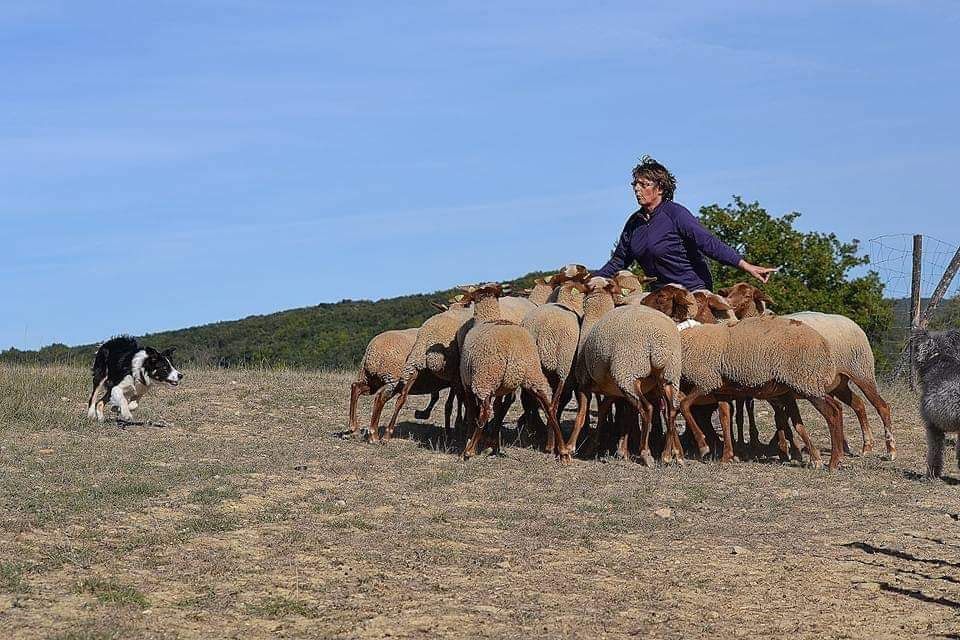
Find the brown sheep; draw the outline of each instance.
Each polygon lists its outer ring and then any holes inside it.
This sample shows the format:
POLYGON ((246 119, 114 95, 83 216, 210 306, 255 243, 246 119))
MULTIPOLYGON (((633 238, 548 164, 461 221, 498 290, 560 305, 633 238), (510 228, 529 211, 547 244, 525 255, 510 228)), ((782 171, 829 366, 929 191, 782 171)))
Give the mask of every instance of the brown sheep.
MULTIPOLYGON (((463 452, 464 459, 475 455, 486 425, 492 414, 493 398, 512 394, 519 389, 532 393, 547 416, 548 425, 558 445, 557 453, 562 461, 570 462, 570 452, 563 439, 556 417, 555 397, 551 399, 551 388, 541 369, 535 343, 530 333, 519 325, 501 318, 498 298, 506 291, 501 285, 493 283, 475 287, 466 287, 465 299, 474 302, 474 323, 463 338, 460 353, 460 381, 469 416, 473 419, 473 433, 463 452)), ((492 444, 495 451, 499 451, 499 424, 497 424, 492 444)))
MULTIPOLYGON (((418 328, 401 330, 389 330, 374 336, 368 344, 359 368, 357 380, 351 385, 348 434, 355 434, 358 430, 357 408, 358 400, 361 395, 374 395, 370 431, 377 430, 382 409, 392 395, 393 386, 388 384, 388 380, 399 378, 402 367, 415 342, 418 328)), ((426 408, 415 413, 419 420, 428 418, 439 397, 439 391, 450 386, 447 382, 438 379, 431 375, 426 375, 410 390, 414 395, 431 394, 430 402, 426 408)), ((451 393, 447 402, 445 420, 448 427, 452 408, 452 401, 456 394, 451 393)))
MULTIPOLYGON (((850 381, 862 392, 880 416, 884 429, 886 453, 892 461, 896 455, 895 442, 891 425, 891 414, 889 405, 878 391, 875 370, 874 356, 865 333, 854 321, 842 315, 807 311, 784 316, 805 323, 823 335, 830 346, 839 372, 838 377, 830 391, 831 395, 853 409, 858 418, 862 436, 864 454, 873 449, 873 436, 864 404, 849 386, 850 381)), ((739 283, 725 290, 729 293, 731 303, 739 318, 771 313, 768 308, 772 303, 771 299, 749 283, 739 283)), ((752 408, 748 406, 746 412, 751 422, 751 443, 753 443, 755 429, 752 408)), ((742 417, 738 416, 738 428, 742 423, 742 417)))
MULTIPOLYGON (((626 399, 637 410, 642 422, 640 457, 648 465, 654 463, 649 448, 649 439, 655 405, 647 396, 666 399, 668 434, 662 457, 663 462, 669 462, 674 456, 680 462, 683 456, 675 423, 681 368, 681 353, 680 338, 673 322, 668 317, 644 306, 630 305, 614 307, 614 299, 622 293, 617 282, 596 276, 587 283, 588 292, 584 302, 584 313, 576 367, 578 414, 567 447, 575 446, 580 431, 586 423, 591 394, 603 394, 606 407, 616 398, 626 399)), ((626 437, 622 437, 618 449, 621 456, 627 457, 626 437)))

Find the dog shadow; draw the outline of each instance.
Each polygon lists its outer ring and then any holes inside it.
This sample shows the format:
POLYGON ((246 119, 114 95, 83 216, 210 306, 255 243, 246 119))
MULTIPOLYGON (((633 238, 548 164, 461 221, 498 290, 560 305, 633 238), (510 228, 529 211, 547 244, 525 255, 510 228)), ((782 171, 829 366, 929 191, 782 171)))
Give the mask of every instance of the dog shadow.
POLYGON ((124 429, 130 427, 143 427, 163 429, 168 429, 173 427, 164 423, 149 421, 129 421, 121 418, 117 418, 116 423, 118 427, 124 429))
POLYGON ((960 485, 960 479, 949 476, 943 476, 938 479, 930 479, 924 474, 909 470, 902 470, 901 474, 905 479, 929 483, 939 481, 951 486, 955 486, 960 485))

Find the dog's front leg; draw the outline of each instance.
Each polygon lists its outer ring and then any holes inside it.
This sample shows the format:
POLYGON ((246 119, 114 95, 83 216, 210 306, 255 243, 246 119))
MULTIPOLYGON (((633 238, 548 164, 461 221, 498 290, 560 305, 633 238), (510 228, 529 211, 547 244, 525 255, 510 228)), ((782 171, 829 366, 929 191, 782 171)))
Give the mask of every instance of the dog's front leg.
POLYGON ((111 392, 111 397, 112 403, 118 407, 123 420, 132 421, 133 417, 131 412, 122 386, 118 385, 113 388, 111 392))

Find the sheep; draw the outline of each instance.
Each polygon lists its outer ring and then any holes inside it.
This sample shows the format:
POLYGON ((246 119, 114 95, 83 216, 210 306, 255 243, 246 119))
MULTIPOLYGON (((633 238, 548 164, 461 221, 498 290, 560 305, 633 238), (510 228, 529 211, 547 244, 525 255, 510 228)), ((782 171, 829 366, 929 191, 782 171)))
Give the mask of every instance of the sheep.
POLYGON ((944 432, 958 433, 956 448, 957 463, 960 468, 960 398, 960 330, 952 329, 942 332, 917 331, 911 336, 914 364, 917 369, 922 388, 920 411, 925 425, 927 445, 927 478, 941 478, 943 468, 944 432))
MULTIPOLYGON (((400 330, 389 330, 374 336, 368 344, 359 368, 357 379, 352 383, 349 410, 349 428, 345 435, 354 435, 359 429, 357 414, 358 399, 362 395, 375 395, 371 420, 371 431, 377 430, 380 415, 385 404, 392 396, 392 387, 387 384, 387 380, 399 377, 401 369, 415 342, 418 328, 400 330)), ((423 378, 410 392, 416 395, 430 393, 431 400, 425 409, 416 411, 417 419, 427 419, 439 398, 439 391, 450 385, 430 375, 423 378)), ((455 393, 448 397, 445 415, 445 421, 448 426, 455 393)))
MULTIPOLYGON (((552 397, 549 384, 541 369, 535 343, 530 333, 519 325, 501 318, 501 312, 498 298, 505 292, 505 288, 495 282, 476 287, 465 287, 465 298, 474 303, 474 322, 463 338, 460 354, 460 381, 469 415, 473 418, 474 431, 463 452, 464 460, 476 454, 478 445, 483 437, 484 427, 491 416, 493 398, 511 394, 520 389, 532 393, 547 416, 548 424, 558 445, 556 452, 564 463, 571 461, 569 449, 564 443, 555 412, 556 397, 552 397)), ((499 424, 492 444, 494 451, 499 453, 499 424)))
MULTIPOLYGON (((580 431, 586 422, 591 393, 603 394, 606 408, 617 398, 626 399, 637 410, 642 422, 640 457, 645 464, 653 465, 649 447, 649 437, 655 405, 646 397, 651 394, 656 398, 665 397, 667 401, 668 437, 661 459, 665 464, 675 456, 681 462, 683 454, 676 431, 676 412, 681 370, 681 348, 679 335, 674 324, 668 317, 647 307, 635 305, 614 306, 614 300, 622 291, 616 281, 594 276, 587 284, 588 292, 584 301, 584 313, 576 362, 578 412, 567 448, 575 446, 580 431)), ((622 457, 629 457, 625 435, 620 440, 618 451, 622 457)))
MULTIPOLYGON (((830 346, 840 373, 830 391, 831 395, 853 409, 857 416, 861 429, 863 454, 873 450, 873 435, 863 401, 850 389, 849 382, 857 386, 877 412, 883 425, 886 452, 888 459, 893 460, 896 456, 895 440, 892 432, 890 406, 880 394, 877 387, 874 356, 866 335, 854 321, 844 315, 806 311, 783 316, 803 322, 822 334, 830 346)), ((757 315, 768 313, 772 301, 755 287, 747 283, 739 283, 726 290, 730 302, 739 317, 747 317, 740 314, 757 315)), ((753 443, 754 431, 752 410, 747 412, 751 423, 751 443, 753 443)))
MULTIPOLYGON (((418 330, 415 342, 401 369, 399 377, 389 377, 384 381, 395 386, 393 393, 399 393, 393 414, 384 434, 384 439, 389 439, 393 434, 398 416, 419 375, 425 371, 450 385, 453 393, 459 394, 459 350, 456 339, 458 331, 463 324, 472 319, 473 311, 467 307, 468 301, 455 300, 448 309, 426 320, 418 330)), ((370 441, 375 443, 379 440, 376 428, 370 433, 370 441)))
POLYGON ((546 278, 539 278, 535 279, 533 288, 528 289, 524 289, 524 293, 527 294, 527 299, 536 306, 546 304, 549 300, 554 289, 554 286, 551 281, 553 276, 546 278))
MULTIPOLYGON (((541 367, 550 385, 554 397, 558 399, 558 416, 562 414, 562 408, 566 403, 564 398, 570 396, 571 375, 580 334, 580 316, 582 312, 582 295, 587 291, 584 285, 575 281, 562 283, 558 288, 557 302, 544 304, 530 311, 520 325, 530 333, 536 345, 541 367)), ((529 425, 532 420, 537 431, 542 424, 533 397, 521 395, 524 408, 523 423, 529 425)), ((548 431, 547 449, 551 451, 555 443, 548 431)))
POLYGON ((783 317, 797 320, 811 327, 823 336, 829 345, 838 370, 838 377, 829 391, 831 395, 853 409, 857 416, 863 438, 862 449, 864 455, 873 449, 873 436, 863 401, 850 388, 849 383, 856 385, 879 414, 884 430, 885 446, 888 458, 892 461, 896 456, 896 447, 891 425, 891 411, 889 405, 878 392, 875 374, 875 359, 866 334, 858 324, 846 316, 809 311, 787 314, 783 317))
MULTIPOLYGON (((742 319, 737 323, 697 324, 682 331, 684 396, 679 407, 689 425, 697 424, 689 409, 695 404, 749 397, 785 402, 788 409, 796 397, 807 399, 827 421, 831 435, 831 454, 829 468, 834 471, 842 461, 842 414, 839 403, 827 393, 838 373, 826 339, 812 328, 796 320, 769 316, 742 319)), ((722 401, 719 406, 724 440, 723 462, 733 460, 729 407, 722 401)), ((809 451, 814 466, 821 466, 819 453, 813 445, 796 410, 791 417, 796 421, 796 428, 809 451)))
POLYGON ((774 305, 774 301, 760 289, 746 282, 740 282, 732 286, 718 290, 717 293, 725 298, 731 306, 737 318, 755 317, 769 313, 769 309, 774 305))

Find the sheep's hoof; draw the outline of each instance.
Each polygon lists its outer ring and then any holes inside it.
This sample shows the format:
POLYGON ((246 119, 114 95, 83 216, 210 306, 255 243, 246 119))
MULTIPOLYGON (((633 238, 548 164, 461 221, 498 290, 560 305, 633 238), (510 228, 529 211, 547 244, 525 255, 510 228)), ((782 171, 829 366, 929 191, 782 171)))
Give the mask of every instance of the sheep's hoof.
POLYGON ((894 461, 896 458, 896 449, 892 447, 888 447, 887 454, 883 458, 889 461, 894 461))
POLYGON ((640 453, 641 462, 647 467, 651 467, 655 466, 654 459, 649 451, 644 451, 640 453))
POLYGON ((699 448, 699 454, 701 459, 706 459, 711 452, 709 445, 705 445, 699 448))
POLYGON ((824 464, 822 460, 817 459, 815 460, 810 460, 808 464, 809 468, 820 470, 824 468, 824 464))

